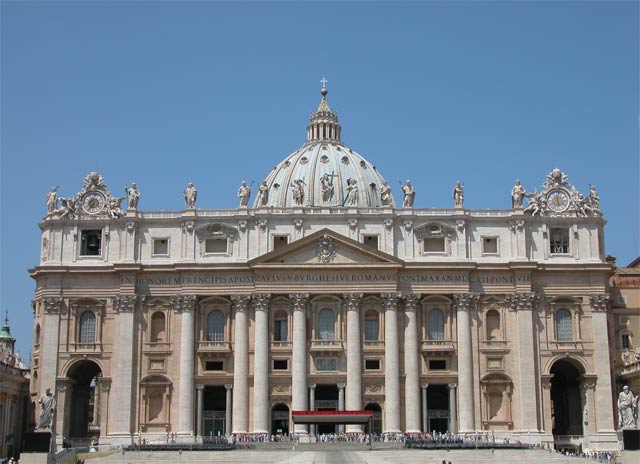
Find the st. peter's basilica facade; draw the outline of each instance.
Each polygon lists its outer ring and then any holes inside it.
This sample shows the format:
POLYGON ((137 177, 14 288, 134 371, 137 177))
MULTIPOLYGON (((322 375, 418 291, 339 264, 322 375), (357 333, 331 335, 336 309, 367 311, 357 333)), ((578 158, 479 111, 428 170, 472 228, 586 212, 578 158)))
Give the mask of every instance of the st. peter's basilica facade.
MULTIPOLYGON (((124 198, 113 197, 101 175, 89 173, 77 195, 63 199, 54 188, 48 195, 48 212, 41 224, 41 262, 29 272, 36 282, 31 399, 36 403, 49 388, 57 397, 54 431, 58 441, 90 437, 113 443, 165 440, 168 433, 184 441, 235 433, 289 433, 291 410, 373 410, 373 432, 488 431, 499 437, 532 442, 578 443, 597 449, 616 448, 607 320, 607 282, 612 269, 605 259, 603 225, 596 188, 583 195, 560 169, 553 169, 533 194, 518 183, 505 185, 507 210, 471 210, 464 208, 464 185, 455 185, 451 208, 414 209, 415 190, 408 180, 398 200, 374 165, 341 142, 341 127, 323 88, 321 102, 308 124, 306 143, 279 163, 253 193, 244 182, 238 190, 238 209, 196 209, 197 191, 193 184, 186 187, 184 211, 145 211, 135 183, 124 198)), ((294 425, 299 434, 333 432, 334 425, 294 425)), ((361 426, 346 425, 346 432, 361 430, 361 426)))

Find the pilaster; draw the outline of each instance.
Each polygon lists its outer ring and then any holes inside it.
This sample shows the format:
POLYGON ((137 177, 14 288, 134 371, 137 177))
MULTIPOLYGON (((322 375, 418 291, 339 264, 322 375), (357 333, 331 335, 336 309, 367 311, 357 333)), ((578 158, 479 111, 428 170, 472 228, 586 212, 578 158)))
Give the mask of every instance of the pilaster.
POLYGON ((607 311, 609 299, 609 294, 598 294, 588 297, 592 312, 592 322, 593 330, 595 371, 597 375, 597 382, 595 387, 596 407, 596 428, 598 433, 609 433, 614 432, 612 391, 611 368, 609 354, 609 342, 607 318, 607 311))

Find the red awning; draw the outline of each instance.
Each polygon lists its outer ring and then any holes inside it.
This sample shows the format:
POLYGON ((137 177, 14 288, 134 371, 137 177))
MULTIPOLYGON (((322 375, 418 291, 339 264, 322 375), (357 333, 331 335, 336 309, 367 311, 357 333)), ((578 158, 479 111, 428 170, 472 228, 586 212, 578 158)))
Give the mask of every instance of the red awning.
POLYGON ((344 424, 367 424, 373 415, 373 411, 363 410, 361 411, 292 411, 291 413, 293 421, 297 424, 317 424, 321 423, 344 424))

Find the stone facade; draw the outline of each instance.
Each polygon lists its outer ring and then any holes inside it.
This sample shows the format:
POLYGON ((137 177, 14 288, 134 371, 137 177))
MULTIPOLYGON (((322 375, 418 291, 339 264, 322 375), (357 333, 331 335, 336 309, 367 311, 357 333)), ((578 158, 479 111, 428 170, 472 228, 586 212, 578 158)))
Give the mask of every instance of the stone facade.
MULTIPOLYGON (((492 431, 497 435, 530 442, 578 443, 600 449, 616 448, 607 321, 609 264, 604 256, 604 220, 594 199, 582 196, 559 169, 550 172, 540 193, 528 194, 529 204, 503 210, 435 209, 413 208, 413 186, 403 208, 396 208, 376 168, 340 142, 341 127, 324 97, 308 128, 308 142, 268 174, 260 197, 248 208, 245 187, 238 209, 195 209, 195 198, 184 211, 143 211, 144 197, 123 212, 98 173, 88 175, 81 191, 58 210, 56 202, 42 222, 41 262, 29 272, 37 283, 35 329, 40 337, 32 352, 38 378, 32 384, 32 398, 51 386, 58 394, 57 440, 99 435, 101 441, 162 440, 174 433, 184 441, 225 433, 287 433, 289 411, 313 409, 374 410, 377 432, 492 431)), ((296 424, 296 432, 304 434, 323 430, 296 424)), ((346 432, 362 429, 347 425, 346 432)))

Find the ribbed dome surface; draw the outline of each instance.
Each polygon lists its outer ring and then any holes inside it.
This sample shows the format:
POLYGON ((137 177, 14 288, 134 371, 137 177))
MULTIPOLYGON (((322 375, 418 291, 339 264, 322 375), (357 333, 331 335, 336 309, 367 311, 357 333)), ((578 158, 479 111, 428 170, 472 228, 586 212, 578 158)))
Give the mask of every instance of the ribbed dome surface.
MULTIPOLYGON (((267 205, 277 207, 324 206, 383 207, 380 195, 384 180, 374 166, 357 153, 341 144, 330 141, 308 143, 295 152, 289 155, 270 172, 266 179, 269 190, 269 200, 267 205), (356 204, 345 204, 348 194, 347 183, 349 179, 355 180, 358 192, 356 204), (303 182, 304 199, 301 206, 293 198, 294 182, 300 178, 303 182), (325 174, 333 181, 333 195, 323 198, 321 177, 325 174)), ((253 207, 259 207, 257 198, 253 207)), ((390 207, 394 206, 392 197, 390 207)))
POLYGON ((341 130, 337 115, 329 106, 326 96, 327 90, 324 86, 321 92, 322 98, 317 110, 311 114, 310 123, 307 129, 307 143, 298 150, 288 156, 269 173, 265 180, 268 191, 268 200, 264 205, 259 194, 255 198, 253 207, 304 207, 308 206, 357 207, 369 208, 382 207, 394 207, 393 198, 389 187, 374 166, 357 153, 342 144, 340 140, 341 130), (384 201, 380 195, 386 191, 384 201))

